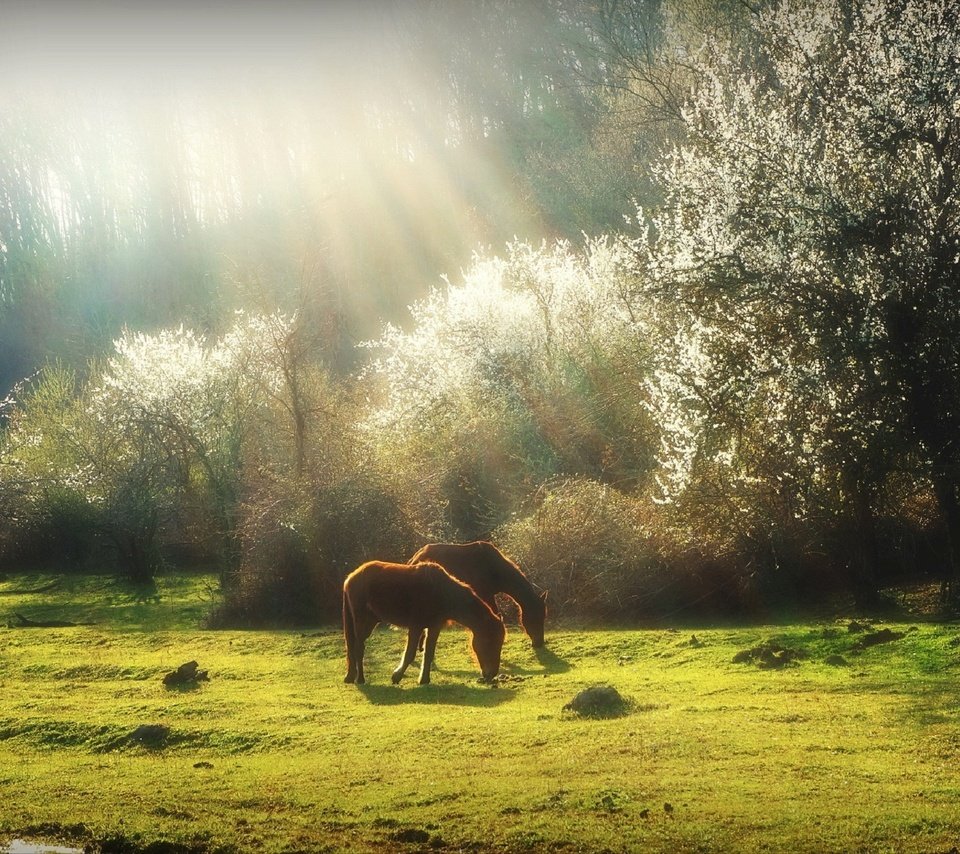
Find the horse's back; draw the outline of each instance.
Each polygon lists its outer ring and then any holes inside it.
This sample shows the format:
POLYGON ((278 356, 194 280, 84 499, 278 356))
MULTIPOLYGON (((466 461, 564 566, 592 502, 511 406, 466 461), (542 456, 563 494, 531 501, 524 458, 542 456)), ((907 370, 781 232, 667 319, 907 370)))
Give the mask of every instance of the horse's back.
POLYGON ((442 591, 444 580, 453 581, 445 570, 438 564, 421 561, 415 564, 400 564, 381 561, 370 561, 363 564, 347 576, 344 582, 344 595, 354 608, 367 608, 383 621, 402 626, 431 622, 442 608, 442 591))
POLYGON ((504 586, 504 575, 511 573, 519 573, 519 569, 502 554, 493 544, 486 541, 476 541, 462 544, 452 543, 435 543, 426 545, 411 558, 411 563, 419 561, 433 561, 441 565, 453 575, 471 587, 483 598, 488 600, 504 586))

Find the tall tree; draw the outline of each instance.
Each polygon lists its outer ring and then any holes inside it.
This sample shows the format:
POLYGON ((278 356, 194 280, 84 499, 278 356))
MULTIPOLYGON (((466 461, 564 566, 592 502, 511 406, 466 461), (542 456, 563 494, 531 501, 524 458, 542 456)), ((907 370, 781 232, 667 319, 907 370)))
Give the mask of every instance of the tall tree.
POLYGON ((960 201, 955 175, 960 162, 960 8, 914 0, 836 0, 783 4, 754 16, 754 31, 744 47, 722 39, 708 42, 699 62, 697 88, 684 112, 685 141, 666 158, 658 174, 666 201, 649 219, 650 231, 632 244, 658 295, 677 302, 676 325, 685 337, 707 336, 699 354, 713 368, 667 372, 688 397, 703 401, 688 428, 687 459, 737 460, 734 421, 749 412, 769 426, 785 411, 795 415, 770 433, 770 439, 818 461, 810 475, 821 479, 837 472, 837 489, 858 533, 861 580, 869 587, 877 552, 873 526, 878 491, 895 458, 912 453, 933 485, 953 549, 946 559, 948 579, 957 580, 956 548, 960 545, 960 448, 954 440, 960 428, 960 201), (709 443, 718 412, 726 413, 725 448, 709 443), (789 403, 756 407, 764 397, 789 403), (690 377, 711 377, 699 386, 690 377))

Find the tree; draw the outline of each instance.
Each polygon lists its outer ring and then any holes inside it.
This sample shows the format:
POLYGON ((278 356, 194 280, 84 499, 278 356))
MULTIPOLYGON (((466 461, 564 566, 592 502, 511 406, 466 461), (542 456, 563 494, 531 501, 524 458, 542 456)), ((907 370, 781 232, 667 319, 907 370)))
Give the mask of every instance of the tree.
POLYGON ((5 489, 24 496, 21 516, 39 518, 67 494, 90 509, 102 534, 115 546, 123 573, 140 580, 150 577, 159 565, 161 534, 196 514, 210 526, 224 573, 236 567, 238 560, 237 526, 250 438, 279 427, 269 413, 272 402, 285 405, 279 429, 291 431, 293 468, 300 465, 302 419, 297 415, 304 399, 291 379, 291 362, 300 356, 287 345, 296 338, 291 317, 241 315, 226 334, 212 343, 182 326, 151 335, 127 332, 115 342, 113 355, 91 370, 91 379, 81 386, 70 370, 50 367, 11 407, 0 460, 5 489), (290 409, 289 399, 300 401, 290 409))
MULTIPOLYGON (((185 328, 162 330, 154 335, 128 332, 115 342, 115 355, 108 360, 91 393, 91 412, 102 421, 108 433, 136 437, 135 446, 166 459, 176 489, 198 494, 209 514, 219 541, 222 570, 226 573, 235 567, 240 556, 236 535, 247 439, 264 428, 266 405, 291 381, 284 376, 283 343, 292 339, 292 320, 281 315, 268 317, 240 315, 227 333, 211 344, 185 328)), ((294 424, 295 436, 303 426, 294 424)))
MULTIPOLYGON (((956 174, 960 158, 960 8, 914 0, 837 0, 779 5, 753 16, 754 33, 740 46, 721 39, 708 42, 698 61, 698 84, 684 112, 684 140, 665 158, 657 172, 665 203, 647 217, 648 231, 631 242, 639 265, 652 283, 651 296, 671 301, 678 346, 663 358, 659 390, 664 408, 688 406, 683 443, 684 481, 694 465, 717 464, 750 478, 761 477, 740 440, 744 425, 777 449, 786 473, 807 470, 799 483, 788 476, 782 486, 797 499, 832 487, 858 532, 862 588, 871 585, 878 552, 873 528, 880 488, 895 466, 906 463, 915 477, 932 481, 954 551, 960 543, 960 449, 952 439, 960 427, 960 244, 956 174), (691 370, 690 347, 702 363, 691 370)), ((957 579, 957 559, 950 554, 946 578, 957 579)))

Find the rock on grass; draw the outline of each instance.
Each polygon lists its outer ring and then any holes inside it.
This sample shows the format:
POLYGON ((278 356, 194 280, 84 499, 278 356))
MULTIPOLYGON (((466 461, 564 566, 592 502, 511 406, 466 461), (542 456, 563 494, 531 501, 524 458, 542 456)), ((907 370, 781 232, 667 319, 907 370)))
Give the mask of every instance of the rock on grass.
POLYGON ((143 724, 134 729, 127 737, 128 743, 141 745, 149 749, 161 749, 166 746, 171 734, 170 728, 162 724, 143 724))
POLYGON ((207 670, 200 670, 197 661, 190 661, 181 665, 175 670, 168 673, 163 677, 163 684, 169 688, 196 686, 200 681, 209 681, 207 670))
POLYGON ((626 714, 629 710, 630 703, 612 686, 602 685, 588 688, 580 692, 568 703, 563 707, 564 711, 570 711, 583 717, 594 718, 604 718, 615 717, 626 714))

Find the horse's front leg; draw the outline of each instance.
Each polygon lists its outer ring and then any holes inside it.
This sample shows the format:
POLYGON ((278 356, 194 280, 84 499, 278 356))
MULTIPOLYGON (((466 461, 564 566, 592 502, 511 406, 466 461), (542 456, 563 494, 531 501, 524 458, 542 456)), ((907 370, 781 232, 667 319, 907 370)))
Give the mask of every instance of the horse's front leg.
POLYGON ((409 628, 406 645, 399 664, 393 672, 391 679, 394 684, 399 683, 408 667, 412 662, 416 655, 420 638, 423 632, 423 628, 419 626, 409 628))
POLYGON ((441 625, 427 627, 426 636, 419 680, 419 685, 429 684, 430 680, 430 670, 433 663, 438 635, 441 629, 441 625))

